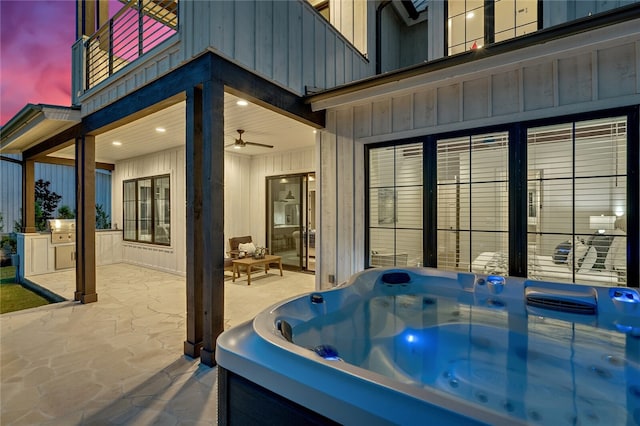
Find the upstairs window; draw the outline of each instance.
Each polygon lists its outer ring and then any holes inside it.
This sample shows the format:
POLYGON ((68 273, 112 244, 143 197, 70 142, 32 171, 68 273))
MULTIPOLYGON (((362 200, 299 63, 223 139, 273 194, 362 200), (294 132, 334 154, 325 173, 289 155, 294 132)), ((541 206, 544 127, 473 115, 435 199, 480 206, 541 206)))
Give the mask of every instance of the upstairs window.
POLYGON ((483 0, 454 0, 448 2, 448 19, 447 23, 449 55, 455 54, 481 47, 485 44, 484 37, 484 13, 485 9, 483 0))
POLYGON ((448 5, 447 25, 448 39, 448 54, 452 55, 481 47, 487 44, 506 40, 534 32, 538 30, 538 0, 497 0, 493 1, 475 0, 449 0, 448 5))
POLYGON ((124 240, 131 241, 164 245, 170 245, 171 216, 170 211, 170 175, 164 175, 123 181, 123 198, 124 240))
POLYGON ((537 31, 538 26, 537 7, 537 0, 496 0, 495 4, 494 31, 494 42, 498 42, 537 31))

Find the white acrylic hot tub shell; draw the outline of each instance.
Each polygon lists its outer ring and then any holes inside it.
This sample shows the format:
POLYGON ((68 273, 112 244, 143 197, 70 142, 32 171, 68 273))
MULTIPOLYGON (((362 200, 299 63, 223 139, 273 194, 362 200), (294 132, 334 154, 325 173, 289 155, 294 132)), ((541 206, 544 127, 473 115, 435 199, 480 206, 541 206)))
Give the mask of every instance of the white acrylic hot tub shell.
MULTIPOLYGON (((434 388, 420 388, 341 361, 325 360, 310 350, 286 341, 275 325, 280 317, 303 321, 317 314, 306 296, 284 301, 259 314, 253 322, 248 322, 223 333, 217 341, 216 360, 219 366, 309 409, 342 424, 368 425, 383 424, 415 424, 427 421, 432 424, 461 425, 485 424, 504 425, 527 424, 521 420, 494 412, 472 402, 463 401, 434 388)), ((539 292, 560 292, 565 285, 541 282, 527 282, 518 278, 519 285, 499 287, 488 285, 474 288, 475 278, 470 280, 461 274, 454 288, 462 297, 483 300, 498 295, 517 309, 526 310, 522 294, 527 285, 539 292)), ((366 282, 363 289, 349 286, 321 293, 325 300, 323 309, 329 309, 352 297, 358 297, 358 292, 368 291, 366 282)), ((455 277, 455 274, 434 270, 407 268, 406 271, 438 277, 455 277)), ((608 297, 602 303, 605 311, 620 311, 608 297)), ((604 289, 597 291, 594 297, 603 299, 604 289)), ((353 277, 351 284, 365 273, 371 276, 370 270, 353 277)), ((638 314, 634 312, 632 321, 636 324, 638 314)), ((592 290, 585 288, 584 293, 588 294, 592 290)), ((378 275, 385 271, 378 269, 378 275)))

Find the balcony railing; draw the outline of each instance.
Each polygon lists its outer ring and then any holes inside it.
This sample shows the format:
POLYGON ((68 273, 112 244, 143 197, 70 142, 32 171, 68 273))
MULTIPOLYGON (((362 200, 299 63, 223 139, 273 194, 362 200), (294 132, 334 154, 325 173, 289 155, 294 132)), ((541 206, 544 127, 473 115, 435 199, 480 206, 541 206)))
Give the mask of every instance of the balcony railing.
POLYGON ((104 25, 84 42, 85 57, 84 90, 88 90, 134 61, 178 32, 178 0, 131 0, 104 25))

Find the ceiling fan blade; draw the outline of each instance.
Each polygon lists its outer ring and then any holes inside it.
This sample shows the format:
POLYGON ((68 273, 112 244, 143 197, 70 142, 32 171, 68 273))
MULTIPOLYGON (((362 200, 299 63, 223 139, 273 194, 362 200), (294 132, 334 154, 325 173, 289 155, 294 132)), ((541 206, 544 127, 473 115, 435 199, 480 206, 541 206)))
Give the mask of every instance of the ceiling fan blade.
POLYGON ((236 145, 235 141, 234 143, 229 144, 224 146, 224 148, 228 148, 236 145))
POLYGON ((267 148, 272 148, 275 146, 271 145, 258 143, 245 141, 245 144, 248 145, 259 146, 267 148))

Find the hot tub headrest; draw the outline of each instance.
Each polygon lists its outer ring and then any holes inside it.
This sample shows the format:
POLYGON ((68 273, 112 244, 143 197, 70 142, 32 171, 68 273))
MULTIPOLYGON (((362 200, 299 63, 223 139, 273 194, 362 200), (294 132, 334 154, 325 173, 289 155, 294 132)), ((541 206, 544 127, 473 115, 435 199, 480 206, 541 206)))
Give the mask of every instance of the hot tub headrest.
POLYGON ((410 282, 411 278, 409 274, 405 272, 389 272, 383 274, 381 278, 382 282, 386 284, 405 284, 410 282))

